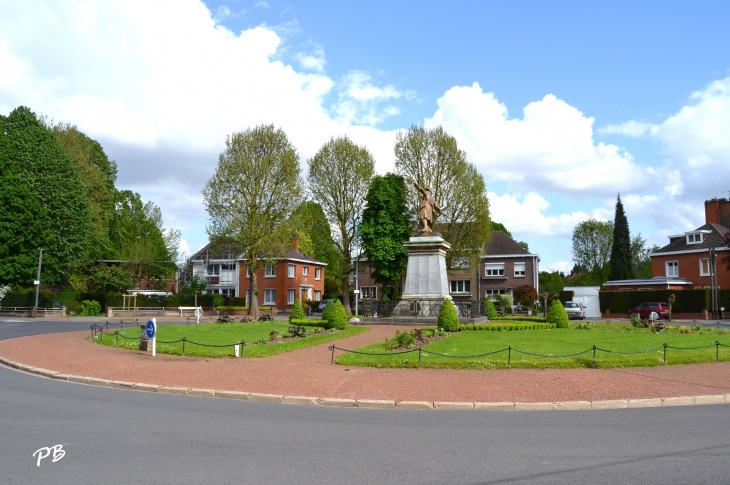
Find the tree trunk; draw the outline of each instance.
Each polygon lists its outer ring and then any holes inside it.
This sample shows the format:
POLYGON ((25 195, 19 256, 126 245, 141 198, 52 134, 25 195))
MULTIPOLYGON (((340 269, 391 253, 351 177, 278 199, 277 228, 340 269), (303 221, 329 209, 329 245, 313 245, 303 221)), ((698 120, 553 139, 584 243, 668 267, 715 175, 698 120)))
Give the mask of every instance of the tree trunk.
POLYGON ((249 315, 257 319, 259 315, 258 298, 257 269, 251 268, 250 271, 250 292, 251 300, 249 303, 249 315))
POLYGON ((352 316, 352 312, 350 304, 349 295, 349 277, 345 275, 342 279, 343 289, 343 302, 344 308, 347 314, 352 316))

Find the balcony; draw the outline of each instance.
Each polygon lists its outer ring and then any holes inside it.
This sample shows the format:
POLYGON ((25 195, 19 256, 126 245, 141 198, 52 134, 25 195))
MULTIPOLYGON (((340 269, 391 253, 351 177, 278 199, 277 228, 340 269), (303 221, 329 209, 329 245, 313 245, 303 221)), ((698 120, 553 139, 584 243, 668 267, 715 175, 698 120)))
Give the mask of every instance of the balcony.
POLYGON ((216 285, 220 283, 220 277, 218 276, 207 276, 205 279, 207 284, 212 284, 216 285))

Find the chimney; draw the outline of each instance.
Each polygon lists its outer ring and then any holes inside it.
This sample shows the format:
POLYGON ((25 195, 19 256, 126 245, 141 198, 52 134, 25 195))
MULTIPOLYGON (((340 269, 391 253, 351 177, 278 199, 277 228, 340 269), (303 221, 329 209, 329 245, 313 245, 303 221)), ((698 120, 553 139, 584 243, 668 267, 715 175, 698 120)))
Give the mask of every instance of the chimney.
POLYGON ((720 224, 726 227, 730 227, 730 201, 724 198, 715 198, 705 202, 705 209, 706 223, 713 223, 720 224))
POLYGON ((294 237, 292 240, 292 247, 297 251, 299 251, 299 242, 298 237, 294 237))

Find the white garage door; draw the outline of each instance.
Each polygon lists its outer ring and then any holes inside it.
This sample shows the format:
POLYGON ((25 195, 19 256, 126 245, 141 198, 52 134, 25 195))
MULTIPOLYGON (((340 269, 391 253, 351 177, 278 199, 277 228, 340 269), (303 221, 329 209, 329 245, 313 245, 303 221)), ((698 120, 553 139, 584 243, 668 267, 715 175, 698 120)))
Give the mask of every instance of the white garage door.
POLYGON ((573 291, 574 293, 573 301, 581 302, 586 308, 586 314, 587 318, 601 318, 601 314, 599 296, 599 287, 595 286, 589 286, 583 287, 577 286, 575 287, 564 287, 564 291, 573 291))

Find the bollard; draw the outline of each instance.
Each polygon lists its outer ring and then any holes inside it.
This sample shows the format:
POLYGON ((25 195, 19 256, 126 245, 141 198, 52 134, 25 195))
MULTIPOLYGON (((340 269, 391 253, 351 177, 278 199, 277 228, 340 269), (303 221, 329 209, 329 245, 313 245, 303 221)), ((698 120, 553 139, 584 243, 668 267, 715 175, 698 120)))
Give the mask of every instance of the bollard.
POLYGON ((669 346, 665 343, 663 344, 664 352, 664 364, 666 364, 666 356, 667 346, 669 346))
POLYGON ((595 365, 596 349, 596 345, 593 345, 593 366, 595 369, 595 365))
POLYGON ((419 347, 418 350, 418 363, 420 367, 421 359, 421 347, 419 347))
POLYGON ((508 369, 511 368, 511 345, 509 345, 508 348, 508 369))
POLYGON ((118 333, 120 332, 116 331, 115 332, 115 337, 116 343, 116 347, 118 347, 118 333))
POLYGON ((716 348, 716 362, 719 362, 719 345, 720 345, 719 341, 717 341, 715 342, 716 348))
POLYGON ((183 337, 182 340, 182 345, 183 343, 182 350, 182 356, 185 356, 185 347, 186 337, 183 337))

